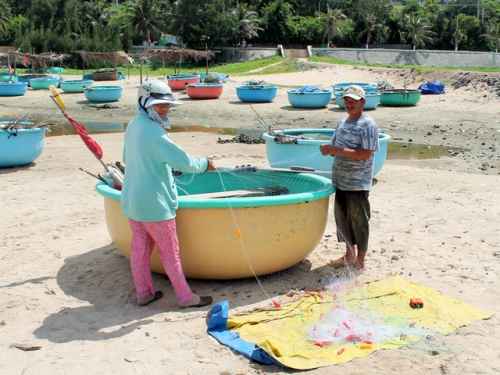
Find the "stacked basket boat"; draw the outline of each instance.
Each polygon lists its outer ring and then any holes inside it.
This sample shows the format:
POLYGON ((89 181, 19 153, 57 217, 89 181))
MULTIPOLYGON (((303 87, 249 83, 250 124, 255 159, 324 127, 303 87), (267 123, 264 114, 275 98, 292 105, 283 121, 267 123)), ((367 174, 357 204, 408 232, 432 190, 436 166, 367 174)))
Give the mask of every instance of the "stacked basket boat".
POLYGON ((355 85, 362 87, 364 90, 366 95, 364 109, 369 110, 376 109, 381 101, 381 94, 376 83, 350 82, 343 82, 334 85, 333 88, 335 97, 335 101, 338 106, 343 109, 345 108, 343 93, 346 88, 350 86, 355 85))
POLYGON ((188 84, 186 87, 186 91, 188 95, 191 99, 216 99, 220 97, 223 91, 223 77, 218 73, 209 73, 201 76, 203 77, 201 82, 188 84))
POLYGON ((200 75, 191 73, 180 73, 168 76, 167 75, 168 86, 173 90, 184 90, 190 84, 195 84, 200 82, 200 75))

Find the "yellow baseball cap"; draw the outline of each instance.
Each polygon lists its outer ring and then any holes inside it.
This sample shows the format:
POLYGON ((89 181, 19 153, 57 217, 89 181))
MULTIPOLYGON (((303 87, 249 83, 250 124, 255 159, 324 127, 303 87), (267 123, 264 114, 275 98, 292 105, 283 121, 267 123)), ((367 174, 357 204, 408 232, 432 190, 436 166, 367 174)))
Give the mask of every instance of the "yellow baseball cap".
POLYGON ((365 99, 365 90, 361 87, 357 85, 351 85, 345 89, 343 93, 343 97, 349 97, 355 100, 358 100, 365 99))

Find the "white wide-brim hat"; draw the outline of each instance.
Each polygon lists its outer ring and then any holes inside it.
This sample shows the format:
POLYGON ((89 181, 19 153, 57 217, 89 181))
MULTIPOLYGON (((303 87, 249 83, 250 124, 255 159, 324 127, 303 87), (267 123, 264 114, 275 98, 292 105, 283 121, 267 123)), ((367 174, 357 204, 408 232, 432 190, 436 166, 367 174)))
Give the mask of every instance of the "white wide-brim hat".
POLYGON ((147 108, 157 104, 168 104, 172 106, 176 106, 182 104, 182 102, 178 101, 174 96, 173 94, 152 94, 146 98, 145 101, 144 107, 147 108))

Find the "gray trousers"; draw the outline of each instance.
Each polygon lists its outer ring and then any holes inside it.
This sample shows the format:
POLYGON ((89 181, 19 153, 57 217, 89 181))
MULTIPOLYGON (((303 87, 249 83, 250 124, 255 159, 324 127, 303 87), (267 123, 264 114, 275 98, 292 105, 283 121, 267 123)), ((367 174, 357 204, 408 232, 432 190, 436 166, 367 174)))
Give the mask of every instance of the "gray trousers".
POLYGON ((369 231, 370 207, 368 197, 370 192, 366 191, 344 191, 337 189, 335 195, 334 212, 337 230, 337 237, 340 242, 345 242, 350 247, 357 245, 359 251, 366 252, 368 248, 369 231))

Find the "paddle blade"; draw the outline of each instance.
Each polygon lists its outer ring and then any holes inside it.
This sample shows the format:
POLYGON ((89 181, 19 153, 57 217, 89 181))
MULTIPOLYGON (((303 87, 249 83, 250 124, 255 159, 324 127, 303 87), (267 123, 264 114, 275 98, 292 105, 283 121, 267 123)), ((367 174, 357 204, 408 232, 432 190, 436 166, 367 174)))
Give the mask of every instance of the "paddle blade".
POLYGON ((59 108, 63 111, 65 111, 65 105, 63 100, 61 96, 59 91, 55 86, 51 85, 49 88, 51 95, 59 108))

